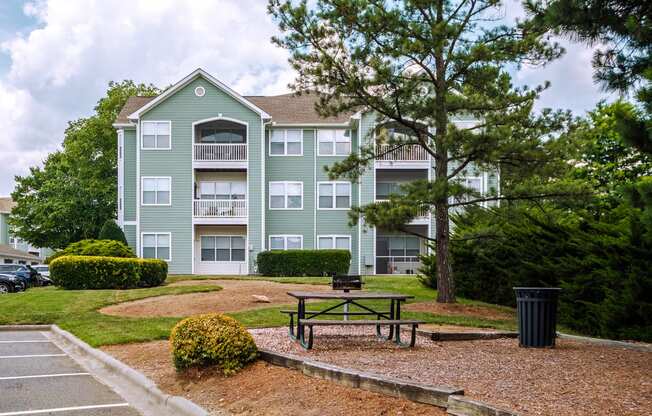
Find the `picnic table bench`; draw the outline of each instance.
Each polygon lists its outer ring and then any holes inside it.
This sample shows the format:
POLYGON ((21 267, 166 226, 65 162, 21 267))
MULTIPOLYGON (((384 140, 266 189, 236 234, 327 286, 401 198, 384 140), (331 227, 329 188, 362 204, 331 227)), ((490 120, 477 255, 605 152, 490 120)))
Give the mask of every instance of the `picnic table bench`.
POLYGON ((400 304, 413 296, 391 293, 360 292, 354 293, 346 291, 335 291, 329 292, 292 291, 287 293, 298 300, 297 310, 282 310, 281 312, 289 315, 289 334, 292 339, 298 341, 305 349, 311 349, 313 345, 315 326, 375 326, 377 337, 384 340, 392 340, 400 346, 414 346, 416 338, 416 328, 424 321, 400 319, 400 304), (338 304, 322 310, 306 310, 306 301, 311 299, 316 300, 341 300, 338 304), (364 300, 388 300, 390 304, 389 311, 383 310, 375 310, 358 302, 364 300), (400 335, 400 325, 411 326, 411 338, 409 343, 402 343, 400 335), (322 319, 315 319, 320 316, 343 316, 346 320, 322 319), (377 319, 359 319, 347 320, 351 316, 375 316, 377 319), (354 305, 363 310, 358 312, 349 312, 347 306, 354 305), (384 325, 389 327, 387 336, 383 335, 381 329, 384 325), (344 305, 345 309, 342 313, 335 310, 344 305), (305 330, 307 326, 309 335, 306 337, 305 330))

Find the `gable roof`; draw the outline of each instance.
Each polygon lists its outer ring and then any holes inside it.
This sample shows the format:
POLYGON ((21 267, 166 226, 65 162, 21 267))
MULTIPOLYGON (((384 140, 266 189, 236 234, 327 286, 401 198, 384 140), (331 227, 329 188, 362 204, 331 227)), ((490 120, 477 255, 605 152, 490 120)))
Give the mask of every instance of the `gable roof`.
POLYGON ((156 98, 156 96, 130 96, 127 100, 117 116, 116 120, 113 122, 116 124, 124 124, 130 122, 128 116, 141 108, 148 103, 156 98))
POLYGON ((344 113, 337 116, 323 117, 318 114, 315 109, 315 105, 320 98, 315 94, 307 94, 297 95, 291 93, 287 94, 274 96, 246 96, 245 98, 262 108, 270 114, 273 122, 280 124, 341 124, 348 123, 349 119, 353 116, 354 112, 344 113))
POLYGON ((141 107, 136 110, 127 117, 130 119, 138 119, 140 115, 164 100, 194 80, 200 76, 235 99, 253 111, 257 113, 263 118, 269 119, 271 117, 266 112, 247 100, 229 87, 200 68, 198 68, 187 76, 141 107))
POLYGON ((17 258, 23 260, 39 261, 40 259, 36 256, 24 251, 16 249, 8 245, 4 244, 0 244, 0 256, 4 257, 17 258))
POLYGON ((0 213, 10 213, 12 209, 16 204, 15 203, 12 199, 11 197, 0 197, 0 213))

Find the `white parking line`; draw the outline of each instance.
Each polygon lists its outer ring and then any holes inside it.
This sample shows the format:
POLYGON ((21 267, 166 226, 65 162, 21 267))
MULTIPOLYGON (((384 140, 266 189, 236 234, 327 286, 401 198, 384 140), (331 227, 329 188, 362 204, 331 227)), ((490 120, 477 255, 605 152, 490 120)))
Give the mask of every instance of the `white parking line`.
POLYGON ((51 341, 49 340, 16 340, 10 341, 2 340, 4 341, 0 341, 0 344, 4 344, 23 343, 51 343, 51 341))
POLYGON ((59 377, 82 376, 86 376, 91 374, 84 372, 80 373, 72 373, 52 374, 38 375, 20 376, 4 377, 0 377, 0 381, 10 380, 27 379, 44 378, 59 377))
POLYGON ((0 356, 0 359, 6 359, 25 358, 30 358, 51 357, 59 357, 66 356, 66 354, 34 354, 30 355, 16 355, 4 356, 0 356))
POLYGON ((130 405, 127 403, 118 403, 114 404, 106 404, 100 405, 80 406, 74 407, 58 408, 37 410, 19 411, 0 413, 0 416, 15 416, 32 415, 50 413, 71 411, 80 410, 87 410, 108 408, 127 407, 130 405))

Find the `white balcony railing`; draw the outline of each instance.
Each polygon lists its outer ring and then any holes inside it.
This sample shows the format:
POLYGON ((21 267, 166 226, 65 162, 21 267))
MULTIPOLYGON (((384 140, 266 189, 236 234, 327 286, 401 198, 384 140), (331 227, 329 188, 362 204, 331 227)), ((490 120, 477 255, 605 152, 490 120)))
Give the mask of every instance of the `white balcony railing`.
POLYGON ((246 200, 194 200, 193 213, 194 217, 201 218, 228 218, 247 217, 247 205, 246 200))
POLYGON ((425 149, 418 145, 406 145, 391 151, 389 151, 397 145, 379 144, 376 147, 377 161, 399 161, 403 162, 418 161, 426 161, 429 159, 429 155, 425 149))
POLYGON ((217 144, 195 143, 194 146, 194 152, 193 156, 195 161, 247 161, 247 143, 239 144, 217 144))
MULTIPOLYGON (((429 217, 429 211, 427 206, 421 206, 417 208, 416 214, 412 221, 423 221, 428 219, 429 217)), ((387 199, 376 199, 376 202, 389 202, 389 200, 387 199)))

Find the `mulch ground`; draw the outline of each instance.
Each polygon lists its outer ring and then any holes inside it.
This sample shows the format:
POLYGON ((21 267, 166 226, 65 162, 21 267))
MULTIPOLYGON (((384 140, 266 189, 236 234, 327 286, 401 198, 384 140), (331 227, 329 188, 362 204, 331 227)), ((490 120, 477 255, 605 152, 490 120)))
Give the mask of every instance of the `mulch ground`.
POLYGON ((101 349, 129 365, 137 369, 156 382, 161 389, 167 393, 186 397, 214 414, 218 414, 220 409, 225 409, 235 415, 263 415, 278 416, 293 415, 326 416, 354 415, 359 416, 392 415, 419 416, 445 416, 446 412, 438 408, 335 384, 331 382, 306 376, 297 371, 275 366, 259 361, 245 368, 234 376, 226 377, 212 370, 194 371, 178 374, 173 368, 167 340, 147 343, 109 346, 101 349))
POLYGON ((223 290, 213 292, 163 296, 149 298, 117 304, 100 309, 100 312, 109 315, 132 317, 180 317, 203 313, 220 312, 232 312, 271 307, 271 306, 296 303, 296 299, 287 295, 287 291, 328 291, 331 287, 323 285, 287 284, 265 281, 221 280, 198 280, 196 281, 184 281, 173 284, 173 286, 190 285, 219 285, 223 290), (253 295, 261 295, 269 298, 270 303, 261 303, 254 300, 253 295))
POLYGON ((432 301, 430 302, 422 302, 407 304, 401 309, 414 312, 426 312, 441 315, 464 316, 482 318, 494 320, 514 320, 516 317, 515 312, 509 312, 482 306, 461 304, 457 303, 453 304, 439 303, 432 301))
POLYGON ((561 339, 557 340, 557 347, 553 349, 519 349, 517 339, 506 339, 479 341, 437 342, 419 336, 415 349, 398 348, 392 343, 378 341, 373 334, 374 328, 352 328, 330 327, 316 329, 314 350, 306 351, 288 338, 286 328, 259 329, 251 330, 257 344, 261 348, 302 356, 339 366, 356 369, 435 386, 450 386, 464 389, 467 396, 528 415, 652 415, 652 353, 635 351, 561 339))

